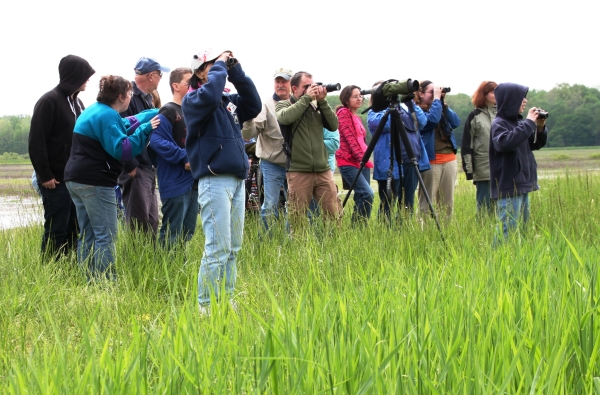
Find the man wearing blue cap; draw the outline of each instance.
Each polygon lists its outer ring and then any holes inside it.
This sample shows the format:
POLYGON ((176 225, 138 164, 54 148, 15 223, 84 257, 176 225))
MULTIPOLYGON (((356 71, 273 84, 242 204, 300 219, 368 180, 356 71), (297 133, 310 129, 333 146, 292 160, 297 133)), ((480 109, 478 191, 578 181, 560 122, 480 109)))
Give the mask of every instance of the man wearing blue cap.
MULTIPOLYGON (((125 221, 127 225, 138 228, 144 231, 156 234, 159 222, 157 197, 155 193, 156 189, 156 183, 155 172, 145 147, 140 155, 125 163, 123 172, 120 176, 118 182, 123 190, 122 195, 125 208, 125 221)), ((135 115, 143 111, 154 107, 151 93, 156 90, 164 72, 170 72, 169 68, 160 65, 155 59, 143 57, 137 61, 134 69, 135 73, 135 79, 132 83, 133 87, 133 92, 128 109, 119 115, 123 117, 135 115)))

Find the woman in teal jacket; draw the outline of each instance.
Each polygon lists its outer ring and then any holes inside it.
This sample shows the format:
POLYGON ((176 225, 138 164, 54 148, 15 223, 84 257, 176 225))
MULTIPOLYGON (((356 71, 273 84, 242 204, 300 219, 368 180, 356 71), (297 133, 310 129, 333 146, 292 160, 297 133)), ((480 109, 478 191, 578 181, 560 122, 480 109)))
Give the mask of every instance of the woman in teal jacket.
POLYGON ((90 277, 111 276, 111 267, 114 261, 114 248, 117 231, 117 209, 114 188, 125 161, 139 155, 148 142, 149 134, 160 122, 157 116, 158 110, 147 110, 133 117, 121 118, 119 114, 127 109, 132 93, 132 84, 120 76, 103 76, 101 80, 97 101, 83 112, 75 124, 71 153, 65 169, 65 179, 67 188, 76 207, 80 233, 78 243, 78 260, 81 265, 87 263, 90 277))

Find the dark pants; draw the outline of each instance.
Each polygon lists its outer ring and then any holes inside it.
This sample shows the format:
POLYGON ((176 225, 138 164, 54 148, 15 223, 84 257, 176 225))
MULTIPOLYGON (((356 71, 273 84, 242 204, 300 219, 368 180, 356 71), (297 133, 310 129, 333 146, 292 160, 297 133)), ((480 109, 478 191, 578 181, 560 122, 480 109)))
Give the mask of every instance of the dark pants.
POLYGON ((125 207, 125 221, 128 226, 142 230, 146 232, 156 234, 158 229, 159 216, 158 213, 158 203, 156 193, 156 180, 153 168, 138 167, 134 178, 130 177, 127 173, 122 173, 119 178, 119 183, 122 188, 122 193, 123 203, 125 207))
POLYGON ((182 240, 186 242, 192 239, 195 232, 199 210, 198 197, 198 190, 191 189, 183 194, 172 198, 161 199, 162 203, 161 210, 163 215, 159 238, 160 244, 169 248, 174 247, 178 241, 182 240))
POLYGON ((42 253, 46 253, 53 256, 57 254, 66 254, 75 249, 77 244, 78 228, 76 212, 75 206, 64 182, 59 183, 55 189, 44 188, 38 180, 38 184, 41 193, 44 210, 44 231, 41 248, 42 253))
MULTIPOLYGON (((360 173, 353 188, 354 194, 354 210, 352 216, 352 223, 354 224, 360 221, 365 221, 369 219, 371 212, 374 195, 374 193, 370 185, 370 169, 364 167, 360 173)), ((359 168, 351 166, 340 166, 339 169, 343 179, 350 185, 352 185, 352 183, 359 173, 359 168)))
POLYGON ((391 209, 397 201, 398 195, 400 188, 400 179, 393 179, 391 187, 392 192, 392 196, 389 196, 387 192, 387 180, 377 180, 378 186, 378 191, 380 200, 379 213, 379 218, 389 221, 391 217, 391 209))
POLYGON ((495 209, 491 200, 490 195, 490 181, 475 181, 474 183, 476 187, 476 193, 477 213, 481 213, 494 214, 495 209))
POLYGON ((407 163, 403 163, 402 165, 404 172, 403 171, 402 186, 400 192, 400 203, 401 207, 407 208, 411 212, 413 212, 414 204, 414 198, 418 183, 418 177, 414 165, 407 163))

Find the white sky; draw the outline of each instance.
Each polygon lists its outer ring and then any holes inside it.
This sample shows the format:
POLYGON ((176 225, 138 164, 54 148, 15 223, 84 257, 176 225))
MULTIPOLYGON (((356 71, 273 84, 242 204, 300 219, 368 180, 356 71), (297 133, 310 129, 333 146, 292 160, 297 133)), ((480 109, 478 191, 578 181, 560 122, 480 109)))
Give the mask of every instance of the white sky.
MULTIPOLYGON (((532 89, 549 90, 559 83, 582 84, 593 87, 600 87, 598 44, 600 21, 599 2, 595 0, 547 1, 516 1, 426 0, 413 2, 370 0, 357 1, 213 0, 179 1, 131 0, 83 1, 57 0, 48 2, 22 0, 2 2, 0 36, 2 40, 2 59, 0 63, 0 115, 31 114, 38 98, 59 83, 58 62, 66 54, 75 54, 88 60, 96 72, 80 97, 87 106, 95 101, 100 76, 113 73, 133 80, 133 67, 140 56, 152 57, 171 69, 182 66, 189 67, 192 55, 207 47, 223 45, 232 50, 263 96, 273 94, 273 70, 282 67, 311 72, 316 81, 357 85, 368 89, 376 80, 394 78, 428 79, 452 88, 452 93, 472 93, 482 80, 509 81, 527 85, 532 89)), ((171 99, 167 75, 160 83, 159 90, 163 103, 171 99)))

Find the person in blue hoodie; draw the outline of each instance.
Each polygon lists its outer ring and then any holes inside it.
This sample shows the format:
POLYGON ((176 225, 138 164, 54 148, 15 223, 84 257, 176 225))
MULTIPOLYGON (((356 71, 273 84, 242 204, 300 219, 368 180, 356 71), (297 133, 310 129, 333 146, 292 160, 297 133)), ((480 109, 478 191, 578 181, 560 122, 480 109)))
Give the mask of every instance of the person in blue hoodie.
POLYGON ((489 155, 491 190, 492 199, 496 199, 498 217, 501 224, 504 238, 508 238, 509 232, 517 227, 519 221, 526 223, 529 218, 529 193, 539 189, 537 174, 537 165, 532 150, 538 150, 546 145, 548 132, 544 119, 539 117, 540 109, 533 107, 528 112, 524 121, 522 115, 527 102, 528 87, 512 83, 501 83, 494 90, 496 100, 497 114, 491 125, 489 155))
POLYGON ((159 234, 159 243, 167 248, 172 248, 180 241, 187 242, 192 238, 195 232, 198 214, 198 183, 193 178, 185 146, 187 131, 181 107, 183 97, 187 94, 192 71, 188 68, 177 68, 170 73, 170 86, 174 99, 160 108, 159 112, 160 126, 152 133, 148 150, 149 157, 157 170, 158 186, 161 201, 162 223, 159 234))
MULTIPOLYGON (((399 173, 395 156, 393 165, 392 196, 387 195, 387 173, 390 167, 391 127, 391 116, 387 122, 374 148, 374 169, 373 178, 377 180, 380 200, 379 215, 389 221, 391 217, 391 208, 399 198, 399 204, 412 212, 414 207, 414 197, 418 183, 418 178, 414 166, 409 160, 404 144, 400 141, 402 160, 402 167, 399 173)), ((430 170, 429 162, 425 148, 419 132, 427 124, 427 118, 419 106, 416 106, 412 100, 408 99, 397 107, 412 148, 419 165, 419 172, 430 170)), ((367 116, 367 121, 371 134, 374 134, 386 111, 375 112, 370 109, 367 116)), ((380 85, 384 81, 377 81, 373 87, 380 85)))
POLYGON ((236 259, 242 244, 245 208, 245 180, 248 175, 249 165, 241 132, 243 122, 255 118, 263 107, 256 88, 251 79, 245 75, 240 63, 235 60, 231 51, 215 51, 209 49, 194 56, 192 62, 193 75, 190 81, 190 90, 181 103, 188 132, 186 143, 186 149, 194 179, 199 180, 198 186, 199 194, 198 200, 205 239, 205 246, 199 269, 198 282, 198 298, 201 312, 208 313, 212 293, 216 300, 220 299, 220 283, 224 283, 224 290, 228 297, 232 298, 236 279, 236 259), (232 94, 224 87, 227 78, 237 90, 237 94, 232 94))
POLYGON ((123 118, 118 114, 127 109, 133 92, 131 83, 122 77, 109 75, 101 78, 97 101, 85 110, 77 120, 74 129, 71 152, 64 173, 67 188, 76 207, 80 233, 78 241, 78 260, 81 266, 87 265, 89 278, 112 277, 113 272, 111 268, 114 261, 115 240, 117 233, 117 207, 115 197, 114 186, 125 162, 140 154, 146 146, 150 132, 157 127, 160 122, 157 116, 158 110, 148 110, 131 117, 123 118))

